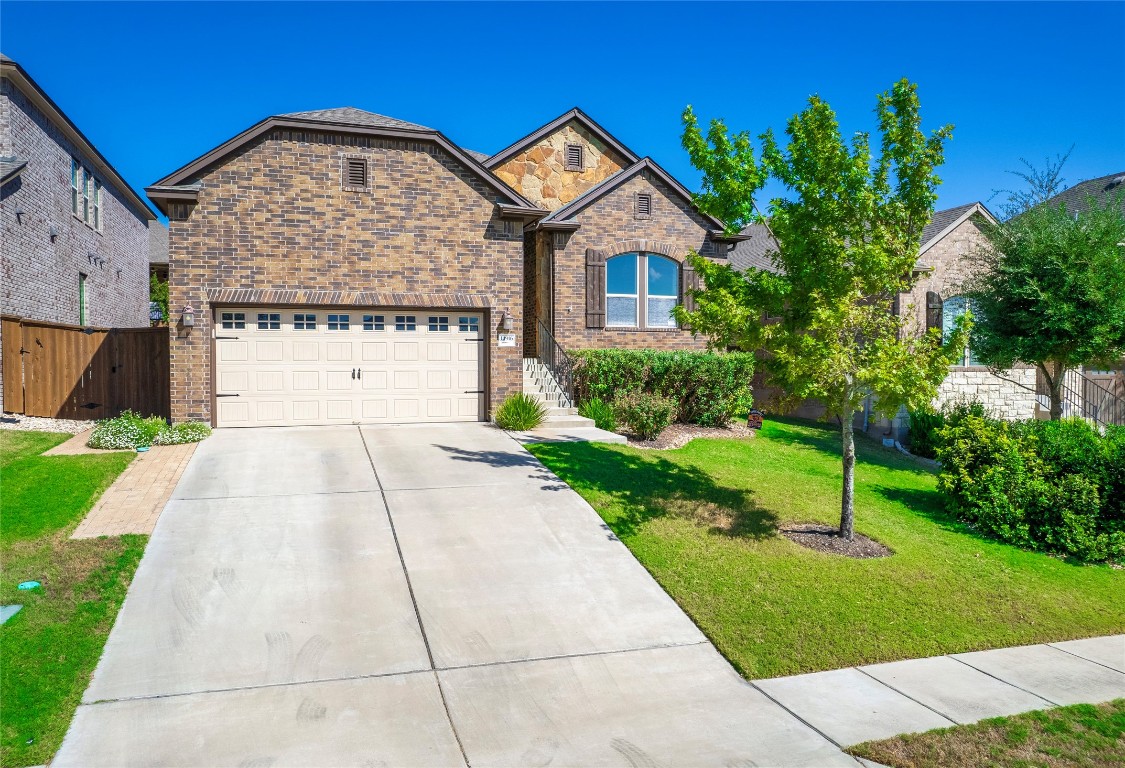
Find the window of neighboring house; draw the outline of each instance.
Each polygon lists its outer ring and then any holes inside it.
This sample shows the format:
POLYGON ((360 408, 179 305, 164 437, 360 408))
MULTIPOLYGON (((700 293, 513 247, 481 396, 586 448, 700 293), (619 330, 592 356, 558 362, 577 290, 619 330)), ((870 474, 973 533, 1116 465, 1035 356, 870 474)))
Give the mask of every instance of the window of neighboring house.
POLYGON ((94 178, 93 189, 92 225, 99 232, 102 228, 101 209, 102 187, 101 182, 94 178))
POLYGON ((584 147, 580 144, 566 144, 565 149, 565 170, 570 171, 577 171, 581 172, 584 168, 584 147))
POLYGON ((78 287, 79 325, 87 325, 87 316, 88 312, 87 303, 88 299, 87 294, 87 282, 88 276, 84 273, 80 273, 78 287))
POLYGON ((675 261, 655 254, 635 253, 626 253, 608 259, 606 263, 606 326, 613 327, 673 328, 677 325, 671 311, 679 302, 680 266, 675 261))
POLYGON ((83 198, 82 213, 81 217, 84 222, 89 223, 91 212, 91 176, 87 170, 83 167, 82 172, 82 186, 83 198))
POLYGON ((71 157, 71 195, 72 213, 76 216, 80 215, 79 201, 80 199, 80 183, 81 167, 77 159, 71 157))
MULTIPOLYGON (((957 321, 966 311, 971 309, 971 302, 962 296, 955 296, 944 300, 943 304, 942 323, 943 343, 947 343, 954 330, 957 321)), ((971 347, 966 347, 962 354, 961 359, 954 365, 967 366, 976 366, 981 364, 974 355, 971 347)))

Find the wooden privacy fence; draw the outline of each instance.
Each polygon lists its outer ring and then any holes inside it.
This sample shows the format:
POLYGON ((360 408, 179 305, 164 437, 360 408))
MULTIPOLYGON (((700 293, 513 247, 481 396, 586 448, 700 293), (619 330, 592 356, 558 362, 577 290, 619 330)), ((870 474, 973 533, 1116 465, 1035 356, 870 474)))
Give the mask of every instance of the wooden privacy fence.
POLYGON ((3 381, 3 411, 34 416, 77 419, 97 419, 115 416, 126 410, 168 418, 170 414, 169 339, 167 328, 93 328, 44 322, 4 316, 1 322, 3 381))

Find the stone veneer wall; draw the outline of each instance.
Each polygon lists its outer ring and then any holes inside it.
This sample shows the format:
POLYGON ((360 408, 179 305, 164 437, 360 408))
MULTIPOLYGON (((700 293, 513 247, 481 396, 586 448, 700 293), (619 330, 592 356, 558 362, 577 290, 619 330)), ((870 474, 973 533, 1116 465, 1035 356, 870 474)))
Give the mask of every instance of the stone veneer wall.
POLYGON ((521 322, 523 307, 522 232, 519 226, 506 233, 495 214, 499 195, 437 146, 429 143, 350 136, 332 133, 274 131, 194 179, 203 183, 198 203, 187 218, 170 222, 170 306, 191 305, 196 311, 195 329, 171 328, 172 415, 174 420, 212 419, 211 309, 208 290, 237 289, 340 292, 326 306, 362 290, 393 297, 392 304, 422 308, 456 300, 455 294, 478 296, 490 308, 489 363, 490 408, 511 392, 522 390, 522 336, 512 348, 496 347, 496 327, 503 311, 521 322), (370 164, 371 192, 344 191, 340 182, 344 156, 365 156, 370 164))
POLYGON ((1036 372, 1034 368, 1020 368, 1004 371, 1004 376, 1020 384, 995 376, 984 367, 953 368, 941 385, 934 403, 936 407, 968 400, 979 400, 991 416, 1006 420, 1022 420, 1035 418, 1036 397, 1033 391, 1036 381, 1036 372))
POLYGON ((719 255, 708 235, 710 228, 702 217, 657 179, 646 172, 639 174, 578 213, 574 218, 581 227, 568 237, 564 247, 555 249, 555 286, 554 309, 556 337, 565 349, 602 348, 705 349, 707 340, 682 329, 595 329, 586 327, 586 248, 592 248, 612 254, 637 250, 650 250, 661 253, 681 263, 690 249, 712 257, 719 255), (642 219, 635 216, 634 197, 637 192, 650 192, 652 196, 652 216, 642 219))
POLYGON ((575 121, 570 121, 528 149, 514 156, 493 170, 497 176, 532 202, 550 210, 555 210, 623 168, 627 162, 622 157, 575 121), (585 146, 584 171, 578 172, 565 170, 565 145, 576 143, 585 146))

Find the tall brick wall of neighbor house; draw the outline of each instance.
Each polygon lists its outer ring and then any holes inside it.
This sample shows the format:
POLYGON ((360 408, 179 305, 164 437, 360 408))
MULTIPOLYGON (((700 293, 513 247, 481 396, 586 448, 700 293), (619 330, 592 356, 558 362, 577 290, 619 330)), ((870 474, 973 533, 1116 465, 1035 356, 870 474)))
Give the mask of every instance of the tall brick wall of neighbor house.
POLYGON ((578 123, 572 120, 493 170, 499 178, 535 204, 550 210, 556 210, 579 195, 625 167, 626 160, 578 123), (580 172, 565 170, 565 146, 576 143, 584 146, 584 170, 580 172))
POLYGON ((574 218, 580 225, 579 229, 568 237, 564 247, 555 249, 554 322, 558 341, 566 349, 609 348, 704 349, 707 340, 682 329, 592 329, 586 327, 586 249, 591 248, 604 251, 610 255, 632 251, 658 252, 681 263, 692 248, 706 256, 715 257, 719 253, 709 239, 707 222, 658 179, 644 171, 579 212, 574 218), (635 216, 634 198, 639 191, 652 194, 652 215, 643 219, 635 216))
POLYGON ((77 324, 79 320, 79 274, 86 273, 87 321, 88 326, 148 327, 148 254, 149 234, 145 217, 126 202, 120 191, 94 171, 103 185, 102 200, 103 229, 97 232, 72 213, 70 197, 70 167, 72 155, 85 160, 53 124, 7 79, 0 80, 0 102, 3 112, 4 136, 0 153, 29 161, 19 177, 0 188, 0 219, 2 223, 0 312, 38 320, 77 324), (52 225, 60 232, 53 240, 48 233, 52 225), (89 254, 105 260, 99 265, 89 254), (21 209, 24 215, 16 217, 15 210, 21 209))
POLYGON ((489 307, 490 395, 492 408, 510 392, 522 390, 522 336, 514 347, 498 348, 495 343, 500 314, 506 312, 522 322, 522 230, 516 225, 508 235, 495 217, 496 193, 434 144, 319 133, 277 131, 247 146, 197 178, 202 185, 198 203, 186 219, 170 222, 170 300, 174 322, 185 304, 196 309, 196 326, 189 331, 173 324, 171 345, 172 419, 211 419, 211 311, 209 289, 337 291, 343 296, 361 292, 412 294, 389 303, 423 307, 457 294, 477 296, 489 307), (362 156, 369 159, 372 192, 344 191, 340 182, 344 156, 362 156))

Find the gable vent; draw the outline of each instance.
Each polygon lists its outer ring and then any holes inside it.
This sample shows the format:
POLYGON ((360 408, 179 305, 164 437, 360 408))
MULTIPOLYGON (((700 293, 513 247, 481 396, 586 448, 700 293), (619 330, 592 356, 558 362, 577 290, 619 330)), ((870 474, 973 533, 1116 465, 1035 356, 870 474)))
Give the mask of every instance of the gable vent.
POLYGON ((584 147, 580 144, 567 144, 565 148, 565 160, 566 166, 565 170, 574 171, 582 171, 584 163, 584 147))
POLYGON ((641 217, 647 217, 651 216, 652 206, 652 196, 648 193, 637 193, 635 200, 635 215, 641 217))
POLYGON ((348 158, 346 162, 344 185, 348 187, 365 188, 368 186, 368 169, 366 159, 360 158, 348 158))

